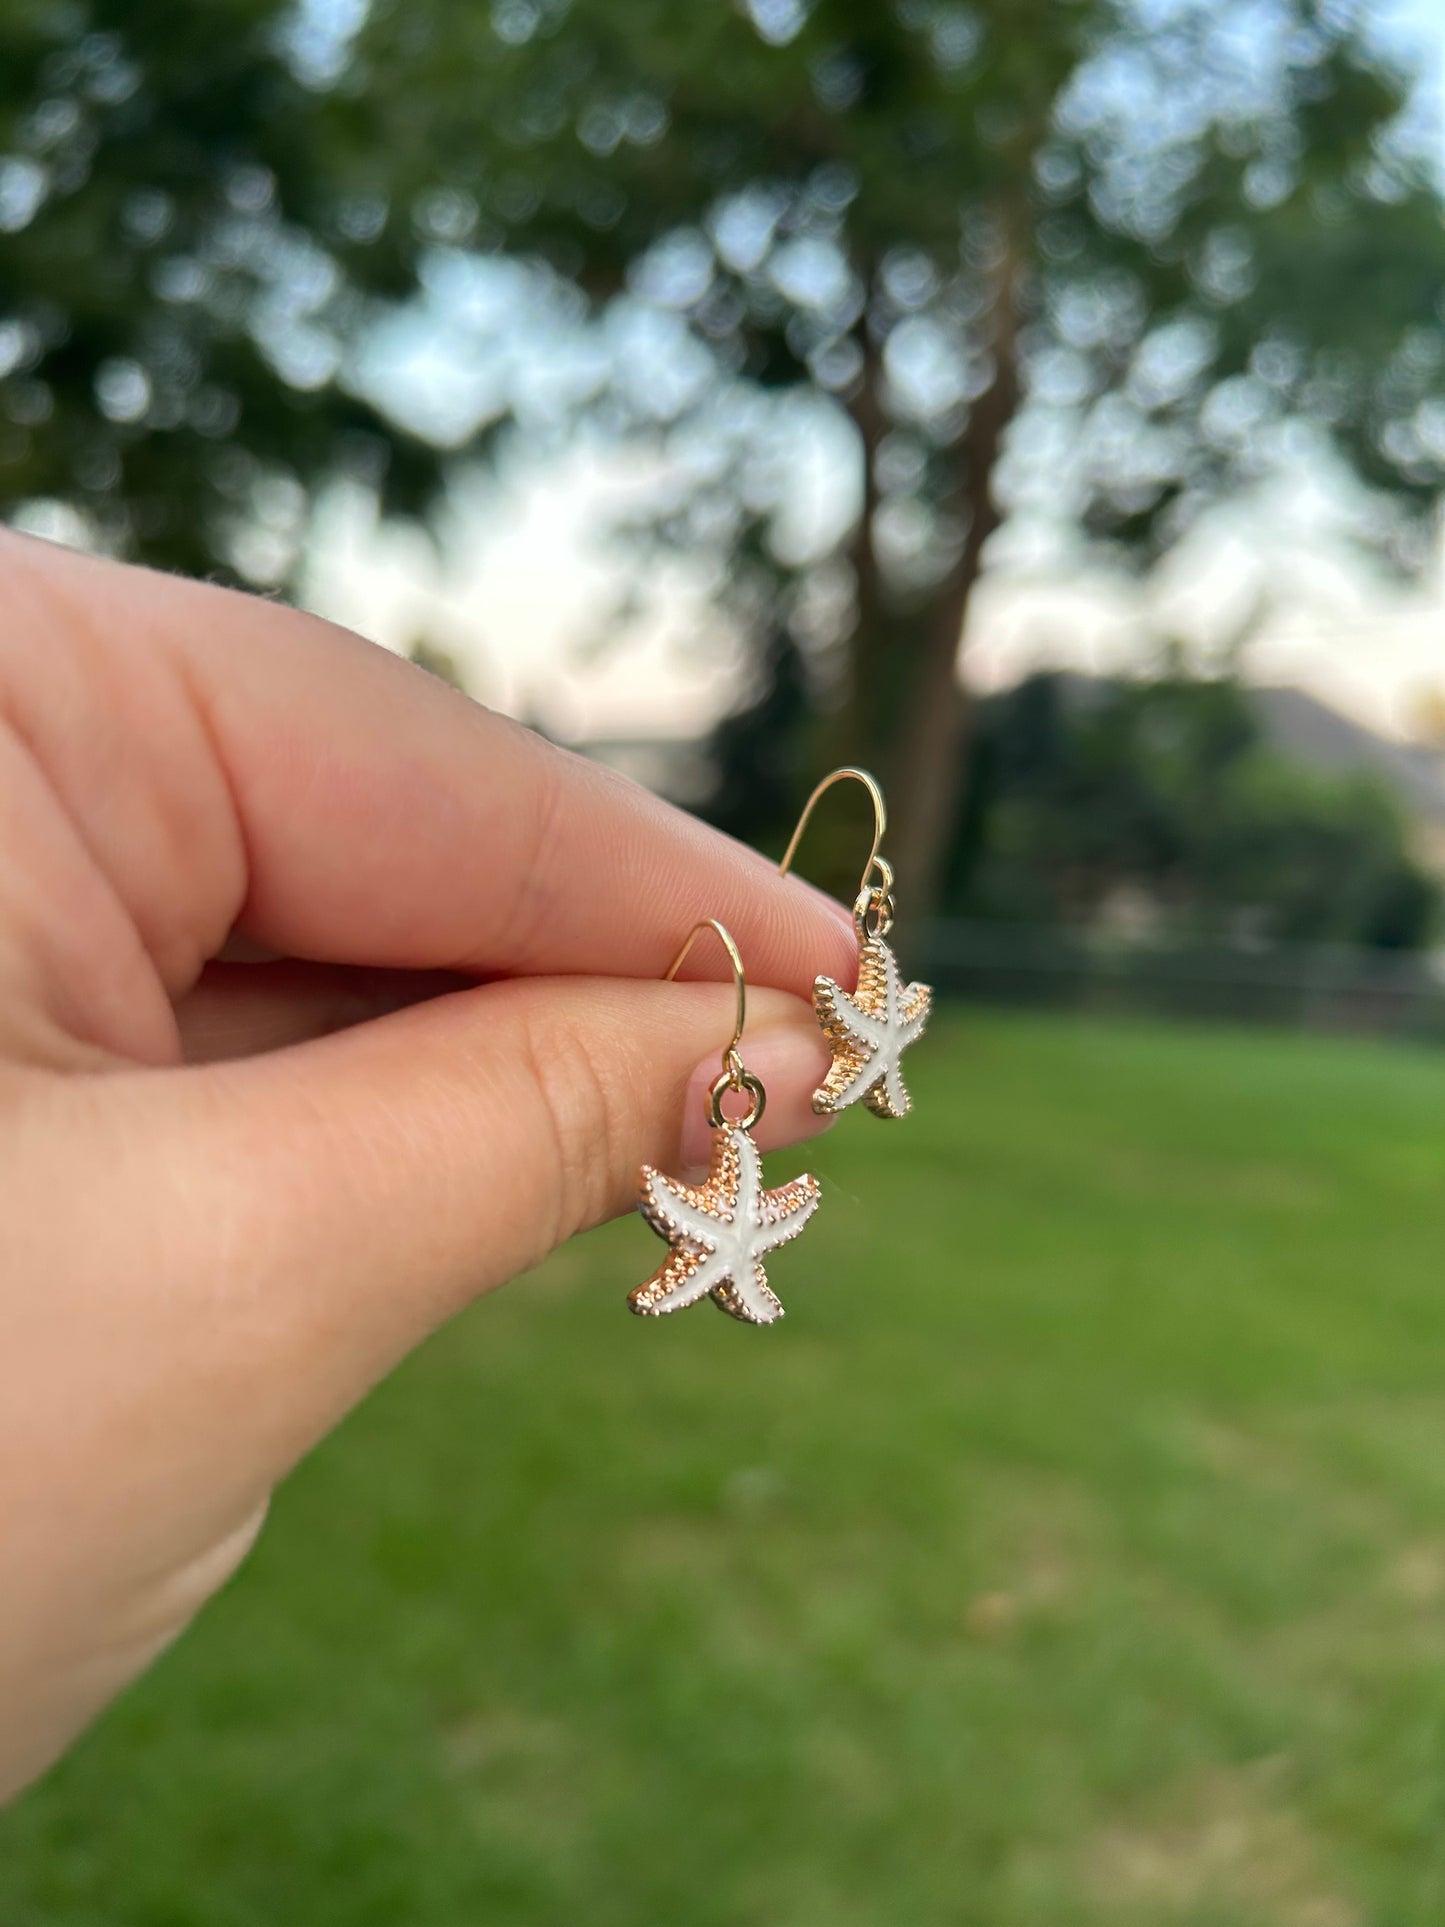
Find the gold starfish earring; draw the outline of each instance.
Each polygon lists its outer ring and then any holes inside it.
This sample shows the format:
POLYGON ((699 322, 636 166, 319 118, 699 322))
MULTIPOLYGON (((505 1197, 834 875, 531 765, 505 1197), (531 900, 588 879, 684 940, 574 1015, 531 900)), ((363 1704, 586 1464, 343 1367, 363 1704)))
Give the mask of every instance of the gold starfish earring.
POLYGON ((843 767, 821 780, 808 799, 778 868, 787 873, 815 806, 831 785, 854 779, 867 789, 874 808, 874 837, 853 910, 859 953, 856 989, 849 995, 832 979, 819 974, 814 987, 815 1011, 834 1056, 829 1074, 812 1098, 814 1111, 826 1115, 836 1114, 861 1098, 872 1112, 883 1118, 901 1118, 912 1108, 900 1067, 901 1052, 921 1034, 929 1013, 932 990, 921 982, 903 985, 893 953, 885 939, 894 921, 892 866, 879 854, 886 827, 886 810, 881 789, 873 776, 858 767, 843 767))
POLYGON ((744 1323, 769 1324, 783 1316, 783 1307, 769 1286, 762 1259, 774 1249, 798 1235, 816 1208, 821 1190, 816 1179, 806 1174, 770 1191, 762 1186, 760 1155, 750 1133, 766 1109, 766 1092, 760 1080, 745 1069, 739 1051, 746 1015, 746 980, 740 955, 730 932, 714 918, 696 924, 666 975, 672 981, 697 939, 707 929, 716 933, 728 953, 736 989, 736 1020, 731 1041, 721 1055, 722 1069, 706 1097, 706 1114, 713 1133, 710 1171, 704 1183, 694 1187, 665 1176, 651 1165, 642 1165, 639 1184, 639 1210, 646 1221, 671 1247, 668 1258, 654 1275, 628 1295, 631 1310, 654 1317, 680 1309, 710 1294, 719 1307, 744 1323), (741 1117, 729 1119, 721 1108, 728 1092, 746 1098, 748 1108, 741 1117))

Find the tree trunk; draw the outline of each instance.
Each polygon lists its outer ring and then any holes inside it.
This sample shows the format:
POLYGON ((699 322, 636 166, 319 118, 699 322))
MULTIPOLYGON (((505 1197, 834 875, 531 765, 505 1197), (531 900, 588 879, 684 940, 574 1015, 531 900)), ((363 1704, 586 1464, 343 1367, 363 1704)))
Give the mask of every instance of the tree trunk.
POLYGON ((857 616, 849 653, 849 677, 845 700, 830 729, 832 762, 876 764, 889 734, 883 714, 887 707, 889 659, 888 623, 883 596, 883 586, 873 543, 873 521, 880 499, 877 478, 877 453, 889 424, 883 405, 881 356, 875 344, 865 338, 863 372, 849 411, 862 445, 863 481, 859 518, 848 552, 854 574, 857 616))
POLYGON ((967 527, 960 559, 932 607, 910 681, 892 763, 889 851, 896 873, 900 917, 910 923, 923 922, 938 910, 961 799, 965 769, 968 702, 959 673, 959 659, 969 603, 980 572, 983 548, 1001 520, 992 485, 1005 433, 1019 403, 1017 328, 1018 261, 1010 251, 1000 268, 993 310, 993 380, 974 405, 960 452, 963 475, 960 503, 967 527))
MULTIPOLYGON (((816 738, 818 772, 840 765, 864 765, 887 787, 890 773, 887 757, 899 707, 896 685, 896 621, 886 604, 886 591, 873 543, 873 522, 880 501, 876 455, 891 424, 884 405, 882 360, 877 346, 865 337, 863 370, 849 410, 861 444, 862 484, 859 516, 846 553, 854 574, 856 621, 848 646, 847 682, 839 708, 823 719, 816 738)), ((851 905, 857 892, 872 826, 863 792, 845 792, 810 831, 806 866, 809 877, 851 905)))

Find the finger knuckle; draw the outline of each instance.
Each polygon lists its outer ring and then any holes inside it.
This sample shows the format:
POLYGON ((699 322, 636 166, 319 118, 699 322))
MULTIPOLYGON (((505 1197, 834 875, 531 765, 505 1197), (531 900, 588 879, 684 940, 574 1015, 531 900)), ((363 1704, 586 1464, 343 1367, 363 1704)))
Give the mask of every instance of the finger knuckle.
POLYGON ((527 1024, 524 1035, 531 1080, 538 1101, 550 1181, 548 1215, 549 1245, 556 1245, 603 1215, 612 1187, 620 1140, 617 1099, 587 1040, 572 1023, 527 1024))

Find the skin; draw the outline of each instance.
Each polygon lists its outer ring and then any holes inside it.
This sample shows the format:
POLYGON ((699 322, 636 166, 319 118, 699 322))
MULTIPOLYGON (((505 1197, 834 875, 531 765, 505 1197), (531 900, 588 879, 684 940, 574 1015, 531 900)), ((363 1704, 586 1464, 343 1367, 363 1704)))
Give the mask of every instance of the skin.
POLYGON ((254 1543, 272 1488, 380 1377, 437 1325, 580 1230, 630 1207, 641 1162, 684 1173, 708 1160, 703 1098, 731 1029, 734 998, 721 951, 700 941, 685 973, 719 982, 659 982, 692 922, 716 915, 736 937, 751 978, 745 1062, 769 1087, 763 1149, 819 1129, 808 1101, 829 1060, 806 1000, 818 971, 849 981, 855 949, 847 913, 794 878, 610 773, 561 752, 358 637, 275 604, 86 557, 0 531, 0 1326, 0 1793, 23 1786, 186 1625, 254 1543))

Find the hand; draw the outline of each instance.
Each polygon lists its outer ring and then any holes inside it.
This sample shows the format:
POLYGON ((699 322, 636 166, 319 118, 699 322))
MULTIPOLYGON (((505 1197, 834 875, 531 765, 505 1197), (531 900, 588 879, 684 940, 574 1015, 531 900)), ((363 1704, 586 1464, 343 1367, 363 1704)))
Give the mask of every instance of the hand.
MULTIPOLYGON (((694 920, 717 915, 735 934, 755 986, 744 1056, 770 1089, 763 1143, 793 1140, 817 1128, 807 1100, 828 1059, 804 998, 817 971, 844 977, 854 953, 847 913, 757 857, 602 769, 555 750, 373 645, 277 605, 0 535, 0 1164, 0 1792, 24 1783, 176 1634, 245 1556, 275 1483, 412 1345, 471 1299, 630 1202, 638 1164, 706 1161, 702 1098, 732 1024, 731 984, 658 981, 694 920)), ((700 977, 726 974, 720 953, 700 942, 690 962, 700 977)))

